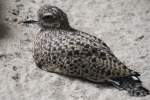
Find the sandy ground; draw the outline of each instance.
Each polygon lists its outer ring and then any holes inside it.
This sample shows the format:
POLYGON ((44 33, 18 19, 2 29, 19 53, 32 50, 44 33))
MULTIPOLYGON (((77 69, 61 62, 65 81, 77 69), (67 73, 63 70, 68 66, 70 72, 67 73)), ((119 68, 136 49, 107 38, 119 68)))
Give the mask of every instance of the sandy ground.
POLYGON ((31 25, 29 26, 24 26, 17 23, 23 19, 32 18, 36 19, 36 12, 40 6, 47 3, 53 5, 57 6, 64 10, 68 15, 70 23, 73 27, 89 33, 95 35, 103 40, 108 44, 119 59, 132 69, 133 69, 141 73, 141 78, 143 81, 145 86, 150 90, 150 23, 150 0, 0 0, 0 20, 1 18, 0 25, 0 100, 136 100, 150 100, 150 96, 142 97, 131 97, 124 91, 120 91, 112 87, 107 87, 99 84, 95 84, 77 79, 69 78, 52 73, 48 73, 41 70, 36 67, 33 60, 32 55, 32 43, 34 35, 38 32, 39 28, 36 26, 31 25))

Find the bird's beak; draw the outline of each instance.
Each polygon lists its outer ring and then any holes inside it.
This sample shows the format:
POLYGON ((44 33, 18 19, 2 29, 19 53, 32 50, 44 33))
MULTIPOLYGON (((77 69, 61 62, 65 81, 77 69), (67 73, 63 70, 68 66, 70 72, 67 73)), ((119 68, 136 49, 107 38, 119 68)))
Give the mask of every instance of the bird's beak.
POLYGON ((27 21, 22 21, 19 23, 28 24, 38 24, 39 22, 40 21, 32 20, 25 20, 27 21))

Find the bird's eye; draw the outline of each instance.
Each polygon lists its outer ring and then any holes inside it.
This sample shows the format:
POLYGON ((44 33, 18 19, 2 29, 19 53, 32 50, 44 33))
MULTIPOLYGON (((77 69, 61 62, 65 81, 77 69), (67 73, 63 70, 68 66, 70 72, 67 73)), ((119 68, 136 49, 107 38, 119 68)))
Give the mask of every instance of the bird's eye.
POLYGON ((43 19, 45 20, 49 19, 53 19, 53 16, 47 15, 48 16, 44 16, 43 19))
POLYGON ((48 16, 44 16, 42 19, 47 22, 53 22, 57 20, 57 18, 56 17, 51 15, 46 15, 48 16))

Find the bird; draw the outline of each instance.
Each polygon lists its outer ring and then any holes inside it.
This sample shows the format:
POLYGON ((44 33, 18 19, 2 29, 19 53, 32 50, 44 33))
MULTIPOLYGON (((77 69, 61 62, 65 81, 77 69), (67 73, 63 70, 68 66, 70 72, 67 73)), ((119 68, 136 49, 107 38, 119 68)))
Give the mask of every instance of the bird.
POLYGON ((33 57, 37 67, 48 72, 55 73, 62 75, 68 76, 85 79, 92 82, 99 83, 103 82, 107 82, 111 84, 116 88, 120 90, 126 90, 130 96, 135 96, 140 97, 145 96, 150 94, 149 90, 144 87, 143 88, 142 82, 139 78, 140 74, 134 70, 130 69, 123 63, 118 59, 106 43, 101 39, 95 36, 90 34, 71 27, 66 13, 58 7, 47 4, 42 6, 41 6, 39 10, 37 12, 38 20, 27 20, 23 21, 23 23, 28 24, 36 24, 40 26, 40 30, 36 35, 35 39, 34 40, 33 53, 33 57))

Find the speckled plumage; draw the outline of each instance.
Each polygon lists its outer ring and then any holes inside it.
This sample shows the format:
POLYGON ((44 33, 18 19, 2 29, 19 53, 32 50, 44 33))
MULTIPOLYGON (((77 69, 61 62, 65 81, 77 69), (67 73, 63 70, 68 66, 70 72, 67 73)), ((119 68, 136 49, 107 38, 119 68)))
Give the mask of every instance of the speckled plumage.
POLYGON ((39 68, 51 72, 71 76, 83 78, 94 82, 100 82, 107 81, 111 82, 120 88, 123 88, 128 91, 130 95, 141 96, 147 95, 149 93, 148 90, 143 90, 146 88, 144 88, 141 93, 141 89, 137 89, 138 85, 135 83, 139 83, 142 88, 141 82, 138 78, 139 75, 140 74, 127 68, 122 62, 118 60, 107 45, 100 39, 87 33, 79 31, 70 27, 67 17, 67 16, 63 11, 56 7, 47 5, 44 5, 38 12, 39 22, 37 23, 41 26, 41 30, 36 36, 36 38, 34 42, 34 56, 35 62, 39 68), (128 86, 132 83, 134 83, 132 87, 128 86), (126 83, 128 87, 124 87, 127 86, 121 83, 126 83), (135 76, 134 79, 130 76, 135 76), (118 84, 115 82, 118 82, 119 86, 115 84, 118 84), (130 93, 132 89, 133 93, 130 93))
POLYGON ((36 62, 38 66, 48 71, 55 72, 67 75, 86 78, 86 79, 94 81, 99 82, 103 80, 107 80, 109 78, 119 77, 133 75, 138 74, 135 72, 130 70, 114 56, 108 46, 99 39, 95 37, 79 31, 75 31, 63 30, 51 29, 53 30, 46 30, 42 31, 37 35, 34 47, 34 57, 36 62))

